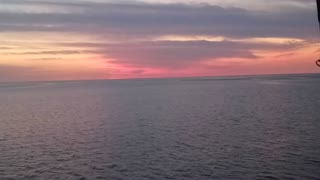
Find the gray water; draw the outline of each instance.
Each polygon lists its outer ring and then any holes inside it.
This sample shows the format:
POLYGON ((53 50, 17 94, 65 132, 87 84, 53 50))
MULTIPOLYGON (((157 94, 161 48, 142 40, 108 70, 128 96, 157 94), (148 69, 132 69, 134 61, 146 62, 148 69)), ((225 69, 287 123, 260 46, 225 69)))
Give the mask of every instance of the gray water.
POLYGON ((233 179, 320 179, 320 75, 292 75, 290 76, 258 76, 215 78, 95 81, 45 82, 33 83, 0 83, 0 180, 13 179, 77 179, 154 180, 175 179, 184 180, 233 179))

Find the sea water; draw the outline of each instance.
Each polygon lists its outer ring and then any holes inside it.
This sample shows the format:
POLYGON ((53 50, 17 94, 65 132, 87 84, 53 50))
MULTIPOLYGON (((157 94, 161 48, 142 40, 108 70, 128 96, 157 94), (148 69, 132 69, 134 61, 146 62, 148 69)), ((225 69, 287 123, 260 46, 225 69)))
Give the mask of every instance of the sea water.
POLYGON ((240 179, 320 179, 320 75, 282 75, 280 76, 260 76, 152 79, 133 80, 77 81, 14 83, 0 83, 0 179, 40 179, 77 179, 154 180, 175 179, 179 180, 240 179))

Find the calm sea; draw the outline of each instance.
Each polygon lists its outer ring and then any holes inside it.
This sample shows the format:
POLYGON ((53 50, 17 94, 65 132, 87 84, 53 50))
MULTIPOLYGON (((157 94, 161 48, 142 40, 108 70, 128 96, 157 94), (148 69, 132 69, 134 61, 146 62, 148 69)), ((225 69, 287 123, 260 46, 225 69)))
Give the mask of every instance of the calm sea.
POLYGON ((320 179, 320 75, 284 75, 280 76, 258 76, 178 79, 135 80, 85 81, 22 83, 0 83, 0 180, 12 179, 45 180, 53 179, 88 180, 94 179, 127 180, 158 180, 173 179, 182 180, 277 179, 295 179, 299 180, 310 179, 320 179))

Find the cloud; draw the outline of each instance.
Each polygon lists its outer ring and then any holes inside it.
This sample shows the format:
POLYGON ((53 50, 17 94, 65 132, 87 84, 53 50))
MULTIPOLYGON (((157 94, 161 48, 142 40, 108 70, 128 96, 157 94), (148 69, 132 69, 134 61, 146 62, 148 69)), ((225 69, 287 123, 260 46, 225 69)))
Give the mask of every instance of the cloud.
POLYGON ((12 47, 0 47, 0 50, 7 50, 14 49, 12 47))
MULTIPOLYGON (((1 0, 0 5, 0 34, 11 33, 13 35, 6 41, 19 48, 12 48, 4 43, 0 49, 0 54, 11 55, 15 58, 30 57, 29 61, 35 64, 42 60, 50 60, 50 63, 65 61, 74 61, 80 59, 93 62, 90 58, 91 55, 103 59, 106 63, 120 67, 129 67, 126 72, 137 75, 148 73, 144 68, 181 69, 198 65, 210 60, 230 58, 259 60, 264 53, 256 54, 255 50, 266 51, 284 51, 311 45, 318 34, 317 28, 316 10, 312 1, 289 0, 277 1, 268 1, 269 5, 267 7, 265 1, 259 0, 236 1, 230 0, 201 1, 206 3, 198 3, 194 1, 172 1, 165 3, 150 0, 140 1, 105 1, 71 0, 67 1, 37 0, 1 0), (56 35, 42 41, 33 41, 52 35, 56 35), (247 8, 250 3, 253 3, 260 7, 247 8), (274 11, 268 7, 279 7, 280 9, 274 11), (36 34, 40 32, 45 33, 41 37, 36 34), (14 34, 20 34, 15 38, 14 34), (227 5, 232 2, 233 6, 227 5)), ((14 73, 20 71, 12 67, 1 67, 7 74, 11 69, 14 73)), ((22 72, 29 72, 29 70, 22 69, 22 72)))
MULTIPOLYGON (((310 38, 315 32, 316 23, 315 18, 315 12, 305 9, 294 8, 290 11, 286 11, 282 13, 271 13, 251 11, 238 8, 224 8, 219 6, 209 5, 205 5, 165 4, 134 3, 130 4, 117 3, 91 3, 87 2, 77 3, 59 2, 42 2, 47 4, 47 8, 62 7, 71 13, 57 13, 49 11, 48 13, 20 13, 0 12, 0 31, 63 31, 76 32, 89 34, 98 33, 102 36, 110 34, 117 36, 138 37, 171 34, 197 34, 216 35, 238 37, 265 37, 269 36, 276 37, 291 37, 310 38)), ((27 0, 24 4, 31 3, 27 0)))
POLYGON ((189 66, 195 63, 195 64, 205 60, 226 57, 235 57, 256 58, 253 54, 246 49, 229 44, 222 45, 221 43, 213 43, 202 41, 204 42, 166 42, 146 43, 128 44, 106 48, 105 53, 108 58, 112 58, 117 59, 113 63, 130 65, 137 66, 159 67, 174 68, 180 68, 184 66, 189 66))
POLYGON ((62 43, 58 45, 68 48, 81 48, 86 47, 92 49, 98 54, 105 57, 108 61, 110 63, 136 67, 150 67, 173 68, 181 68, 201 63, 205 61, 223 58, 237 58, 256 59, 260 58, 251 51, 256 50, 290 50, 305 46, 305 42, 300 40, 282 39, 237 39, 232 40, 220 39, 222 41, 213 41, 192 39, 192 37, 183 37, 183 40, 177 40, 174 36, 172 41, 165 38, 165 40, 160 38, 154 41, 142 41, 122 43, 87 43, 83 42, 73 43, 62 43))
POLYGON ((53 51, 37 51, 21 52, 17 52, 5 53, 3 54, 18 55, 66 55, 81 54, 92 53, 96 53, 100 51, 86 50, 87 51, 79 50, 80 51, 74 50, 67 50, 55 51, 51 50, 53 51))
POLYGON ((286 49, 294 48, 302 44, 294 44, 285 46, 281 45, 275 46, 275 45, 234 42, 225 41, 221 42, 195 41, 182 42, 170 41, 163 41, 159 42, 142 42, 138 43, 114 45, 105 47, 103 54, 105 54, 107 58, 115 59, 112 63, 123 64, 129 64, 135 66, 164 67, 171 68, 175 68, 195 65, 207 60, 211 60, 223 58, 241 58, 253 59, 260 58, 250 51, 256 49, 276 49, 276 47, 286 49))

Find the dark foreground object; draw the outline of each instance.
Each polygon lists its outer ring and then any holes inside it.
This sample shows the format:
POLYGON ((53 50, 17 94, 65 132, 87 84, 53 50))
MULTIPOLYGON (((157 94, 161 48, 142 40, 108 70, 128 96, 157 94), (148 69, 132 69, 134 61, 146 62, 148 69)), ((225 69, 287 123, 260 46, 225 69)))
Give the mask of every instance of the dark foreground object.
POLYGON ((316 61, 316 63, 320 68, 320 59, 316 61))

